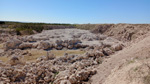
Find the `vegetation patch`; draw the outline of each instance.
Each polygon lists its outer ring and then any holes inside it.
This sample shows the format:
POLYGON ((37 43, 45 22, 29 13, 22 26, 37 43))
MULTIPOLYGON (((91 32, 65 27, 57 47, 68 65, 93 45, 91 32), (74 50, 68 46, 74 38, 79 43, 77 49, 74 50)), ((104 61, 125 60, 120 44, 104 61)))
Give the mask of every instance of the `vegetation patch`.
POLYGON ((0 49, 2 49, 3 48, 3 44, 0 44, 0 49))
POLYGON ((24 56, 24 60, 28 61, 29 62, 35 62, 37 58, 41 57, 42 56, 46 56, 46 51, 42 50, 31 49, 33 50, 26 50, 30 53, 32 53, 24 56))
POLYGON ((91 32, 96 33, 103 33, 114 25, 115 24, 78 24, 77 23, 76 28, 81 29, 87 30, 91 30, 91 32))
POLYGON ((52 50, 51 52, 57 56, 62 56, 66 53, 71 54, 84 54, 85 52, 86 51, 76 50, 52 50))
POLYGON ((1 58, 0 56, 0 60, 6 63, 6 61, 7 63, 10 58, 6 56, 2 56, 1 58))
MULTIPOLYGON (((30 49, 32 50, 26 50, 30 53, 26 55, 23 56, 25 57, 21 59, 25 61, 28 62, 35 62, 37 58, 41 57, 42 56, 46 56, 47 52, 48 51, 34 49, 30 49)), ((66 53, 71 54, 84 54, 85 52, 84 51, 76 50, 52 50, 51 53, 55 54, 57 56, 62 56, 66 53)), ((10 58, 11 57, 3 56, 1 58, 0 56, 0 60, 4 61, 2 62, 7 62, 10 58)))
MULTIPOLYGON (((27 51, 32 54, 27 55, 24 56, 24 59, 27 61, 31 62, 35 62, 37 58, 38 58, 42 56, 46 56, 47 52, 48 51, 41 50, 31 49, 33 50, 29 50, 27 51)), ((86 51, 74 50, 51 50, 51 53, 55 54, 57 56, 62 56, 66 53, 71 54, 84 54, 85 52, 86 51)))
POLYGON ((27 34, 27 35, 30 34, 28 35, 33 34, 33 30, 37 32, 41 32, 44 28, 44 27, 40 25, 26 24, 19 24, 21 25, 16 25, 15 28, 18 35, 27 34))
POLYGON ((23 35, 26 34, 24 35, 28 34, 26 35, 34 34, 33 30, 40 33, 42 30, 56 29, 59 28, 59 29, 64 28, 75 28, 75 25, 73 24, 68 24, 54 23, 27 23, 17 22, 1 21, 0 24, 0 28, 10 28, 16 30, 18 36, 19 35, 23 35))

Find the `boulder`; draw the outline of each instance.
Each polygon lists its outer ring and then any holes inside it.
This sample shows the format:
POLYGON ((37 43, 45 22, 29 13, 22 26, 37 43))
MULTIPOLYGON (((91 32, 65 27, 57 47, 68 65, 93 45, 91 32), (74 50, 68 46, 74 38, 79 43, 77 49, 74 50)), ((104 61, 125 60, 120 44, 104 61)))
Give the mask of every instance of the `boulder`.
POLYGON ((21 49, 32 48, 32 45, 34 44, 28 43, 23 43, 19 45, 19 49, 21 49))
POLYGON ((63 42, 62 45, 63 47, 67 47, 69 45, 67 43, 63 42))
POLYGON ((84 48, 89 47, 89 45, 81 45, 83 49, 84 48))
POLYGON ((103 57, 104 56, 103 52, 99 51, 95 51, 95 56, 98 57, 103 57))
POLYGON ((76 73, 71 75, 69 78, 70 83, 73 84, 80 84, 84 81, 87 81, 91 75, 92 75, 96 74, 96 70, 80 70, 82 71, 77 71, 76 73))
POLYGON ((113 38, 109 37, 106 38, 106 39, 102 41, 102 43, 104 46, 105 47, 110 47, 115 44, 118 43, 119 43, 119 41, 113 38))
POLYGON ((32 46, 32 48, 37 48, 39 43, 33 43, 32 46))
POLYGON ((26 55, 30 53, 28 51, 24 51, 23 50, 22 55, 26 55))
POLYGON ((69 78, 70 83, 73 84, 78 84, 78 80, 76 78, 75 74, 72 74, 69 78))
POLYGON ((62 50, 63 48, 63 46, 56 46, 55 48, 58 50, 62 50))
POLYGON ((98 35, 99 39, 99 40, 103 40, 107 38, 107 36, 105 35, 98 35))
POLYGON ((22 42, 23 41, 21 41, 17 39, 14 39, 7 41, 4 45, 3 47, 5 51, 6 49, 6 51, 10 49, 17 49, 22 42))
POLYGON ((52 60, 56 58, 56 56, 50 52, 47 52, 46 58, 48 59, 46 60, 52 60))
POLYGON ((26 36, 26 40, 29 42, 36 42, 36 39, 35 39, 31 36, 27 37, 26 36))
POLYGON ((50 47, 50 43, 49 42, 41 41, 38 46, 37 48, 40 49, 49 49, 50 47))
POLYGON ((11 57, 9 61, 10 65, 17 65, 19 62, 19 58, 15 56, 12 57, 12 59, 11 57))
POLYGON ((76 74, 76 76, 77 80, 84 81, 88 80, 89 74, 90 76, 90 71, 84 70, 80 71, 76 74))
POLYGON ((79 49, 77 48, 82 48, 82 44, 79 43, 75 45, 75 49, 76 48, 79 49))
POLYGON ((62 40, 56 40, 55 43, 59 46, 61 46, 63 42, 62 40))
POLYGON ((96 54, 92 51, 88 51, 87 53, 86 51, 86 56, 89 57, 94 57, 95 55, 96 54))
POLYGON ((111 47, 116 51, 118 51, 123 49, 123 45, 121 44, 115 44, 111 47))
POLYGON ((66 48, 71 49, 75 48, 74 47, 73 45, 70 45, 66 48))
POLYGON ((104 55, 108 56, 114 53, 112 50, 113 49, 108 48, 104 48, 102 52, 103 52, 104 55))

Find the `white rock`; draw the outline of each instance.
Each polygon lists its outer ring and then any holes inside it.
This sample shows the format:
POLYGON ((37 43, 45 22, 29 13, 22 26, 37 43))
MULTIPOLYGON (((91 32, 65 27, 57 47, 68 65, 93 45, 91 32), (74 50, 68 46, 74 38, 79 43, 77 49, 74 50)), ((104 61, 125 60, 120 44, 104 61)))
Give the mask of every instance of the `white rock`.
POLYGON ((118 51, 123 49, 123 48, 122 44, 115 44, 111 47, 116 51, 118 51))
POLYGON ((11 40, 6 42, 3 47, 4 47, 4 50, 15 49, 19 48, 18 47, 22 42, 20 40, 16 39, 11 39, 11 40))

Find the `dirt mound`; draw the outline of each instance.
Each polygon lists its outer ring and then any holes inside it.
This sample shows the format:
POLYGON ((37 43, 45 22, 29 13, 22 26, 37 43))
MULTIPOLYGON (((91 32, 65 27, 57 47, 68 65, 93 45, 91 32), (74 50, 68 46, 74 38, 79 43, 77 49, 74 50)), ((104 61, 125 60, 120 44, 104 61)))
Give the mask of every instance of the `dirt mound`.
POLYGON ((150 24, 110 24, 112 25, 108 24, 103 25, 105 24, 101 25, 103 24, 99 25, 91 30, 93 33, 101 33, 106 35, 111 36, 121 41, 129 41, 134 40, 140 36, 144 35, 148 32, 150 31, 150 24))
POLYGON ((104 83, 105 84, 121 84, 119 83, 124 84, 149 84, 150 82, 150 59, 143 59, 141 60, 140 58, 140 60, 136 58, 135 59, 129 60, 126 61, 123 65, 118 67, 118 66, 114 69, 112 70, 111 75, 110 74, 104 83))
MULTIPOLYGON (((111 73, 112 70, 117 66, 119 67, 123 65, 126 61, 127 60, 133 58, 143 59, 148 58, 150 57, 150 47, 149 49, 150 43, 150 35, 148 32, 147 36, 148 37, 146 37, 142 40, 127 47, 121 51, 112 56, 100 65, 99 66, 97 70, 98 72, 99 73, 92 77, 93 82, 91 83, 93 84, 102 84, 105 80, 107 81, 110 77, 107 79, 107 78, 111 73)), ((119 77, 120 76, 122 75, 115 76, 112 72, 113 77, 110 78, 114 78, 114 79, 119 77)), ((129 81, 127 80, 123 80, 118 84, 122 84, 123 81, 129 81)), ((110 83, 106 82, 106 84, 112 84, 110 81, 110 83)), ((137 82, 136 82, 135 84, 141 84, 137 82)), ((124 71, 120 72, 123 73, 124 73, 124 71)), ((114 84, 116 84, 115 81, 114 84)))

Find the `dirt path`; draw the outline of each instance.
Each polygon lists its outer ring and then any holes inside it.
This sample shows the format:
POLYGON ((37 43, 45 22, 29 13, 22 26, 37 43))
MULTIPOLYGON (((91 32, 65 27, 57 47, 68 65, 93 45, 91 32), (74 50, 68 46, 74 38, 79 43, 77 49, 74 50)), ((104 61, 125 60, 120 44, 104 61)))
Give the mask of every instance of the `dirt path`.
POLYGON ((107 77, 111 74, 111 70, 115 68, 117 66, 121 66, 121 64, 122 64, 126 61, 124 60, 130 59, 136 57, 141 57, 139 58, 148 57, 150 56, 150 34, 148 34, 147 37, 140 41, 136 43, 134 43, 130 46, 127 47, 121 51, 113 55, 104 62, 97 68, 98 72, 98 73, 91 78, 92 81, 93 79, 92 84, 103 84, 103 83, 107 77))

